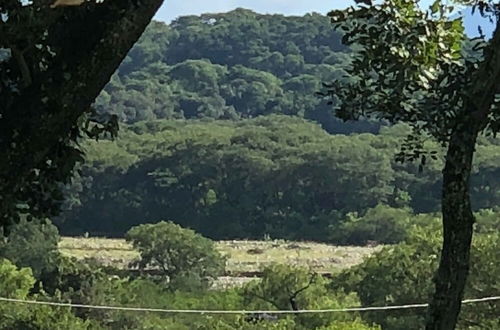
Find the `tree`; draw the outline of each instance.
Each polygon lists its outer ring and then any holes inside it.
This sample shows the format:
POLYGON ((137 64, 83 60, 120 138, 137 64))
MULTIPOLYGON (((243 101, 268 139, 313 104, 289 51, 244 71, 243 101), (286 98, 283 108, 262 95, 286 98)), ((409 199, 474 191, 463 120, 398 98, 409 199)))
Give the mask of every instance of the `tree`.
POLYGON ((134 227, 127 232, 126 239, 140 252, 140 260, 136 263, 140 269, 147 269, 158 268, 162 275, 162 279, 170 283, 170 287, 174 286, 186 278, 203 281, 214 279, 224 271, 225 263, 225 259, 215 248, 214 243, 210 240, 196 233, 192 230, 183 228, 171 222, 166 222, 162 221, 155 224, 147 224, 134 227))
POLYGON ((245 287, 244 295, 250 298, 257 298, 270 304, 278 310, 290 310, 297 311, 305 308, 304 304, 310 304, 309 297, 303 298, 304 294, 307 290, 312 290, 318 285, 314 285, 320 280, 320 275, 309 271, 305 268, 291 267, 284 265, 275 264, 264 269, 261 281, 255 281, 245 287))
MULTIPOLYGON (((248 283, 243 289, 242 294, 246 303, 256 309, 264 309, 275 308, 279 310, 287 310, 296 311, 310 309, 332 309, 358 305, 357 297, 353 295, 337 294, 327 290, 327 282, 322 276, 303 267, 275 264, 264 268, 262 278, 248 283)), ((300 329, 330 329, 344 328, 348 329, 352 327, 356 329, 370 328, 361 322, 356 314, 317 314, 311 315, 296 313, 294 320, 300 329)), ((270 315, 255 315, 256 319, 270 315)))
MULTIPOLYGON (((0 66, 0 145, 3 155, 0 161, 0 225, 5 226, 18 220, 21 212, 41 218, 56 214, 62 197, 59 184, 69 182, 75 164, 81 160, 81 152, 77 143, 82 131, 82 122, 91 115, 90 106, 134 43, 139 37, 161 4, 162 0, 139 2, 135 1, 106 1, 99 3, 89 1, 78 7, 50 9, 48 0, 37 0, 30 2, 15 0, 5 0, 0 3, 0 48, 3 54, 0 66)), ((103 125, 83 130, 92 135, 114 123, 106 121, 103 125)))
POLYGON ((372 135, 347 136, 330 135, 319 127, 302 119, 285 116, 266 116, 254 119, 235 122, 217 121, 163 121, 145 122, 123 127, 119 137, 114 141, 89 142, 86 146, 87 156, 82 178, 80 200, 83 207, 74 207, 64 223, 58 222, 59 227, 65 235, 81 234, 85 231, 115 236, 124 234, 130 227, 154 219, 169 218, 182 226, 191 228, 212 239, 245 238, 261 238, 265 233, 277 238, 327 240, 329 233, 323 229, 339 220, 336 214, 355 211, 362 212, 367 208, 391 199, 394 173, 391 167, 391 148, 379 147, 381 139, 372 135))
POLYGON ((346 72, 341 68, 347 66, 349 54, 340 43, 340 34, 332 29, 328 18, 318 14, 295 17, 284 17, 280 15, 262 15, 241 8, 227 13, 182 17, 169 24, 152 22, 124 60, 110 82, 96 100, 97 113, 116 114, 120 120, 129 123, 157 118, 213 118, 234 119, 240 117, 251 117, 275 113, 300 116, 318 121, 331 133, 349 133, 353 131, 377 131, 380 124, 371 122, 342 123, 315 94, 323 80, 330 80, 346 72))
MULTIPOLYGON (((475 39, 472 50, 464 48, 465 38, 460 17, 453 19, 448 18, 450 9, 436 0, 427 14, 419 9, 417 0, 388 0, 379 5, 372 5, 371 1, 356 1, 365 3, 356 9, 352 7, 345 11, 333 11, 329 14, 334 22, 344 33, 343 42, 358 47, 351 66, 347 71, 353 79, 342 84, 335 82, 328 86, 328 94, 337 96, 342 102, 336 106, 336 114, 344 120, 357 118, 367 115, 385 119, 393 123, 402 121, 410 124, 413 130, 404 143, 399 157, 401 161, 420 159, 421 165, 425 165, 427 158, 435 156, 432 152, 427 153, 422 147, 424 138, 432 137, 447 147, 442 186, 443 240, 440 262, 435 279, 435 291, 428 310, 427 329, 453 329, 457 321, 469 268, 470 250, 474 221, 469 194, 469 181, 476 142, 479 134, 485 132, 498 132, 500 127, 500 114, 495 96, 500 90, 500 30, 498 26, 490 42, 475 39)), ((497 7, 494 1, 462 1, 480 8, 482 15, 498 14, 497 7)))

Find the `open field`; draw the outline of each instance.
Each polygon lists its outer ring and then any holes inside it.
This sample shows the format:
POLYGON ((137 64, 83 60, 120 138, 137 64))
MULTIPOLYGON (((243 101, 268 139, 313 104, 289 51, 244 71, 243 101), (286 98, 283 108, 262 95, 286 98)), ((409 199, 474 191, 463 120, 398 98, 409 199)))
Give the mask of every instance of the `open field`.
MULTIPOLYGON (((216 242, 217 248, 228 257, 227 271, 229 276, 245 276, 244 274, 259 272, 263 267, 272 263, 280 263, 307 266, 319 273, 333 273, 357 264, 380 247, 366 247, 336 246, 318 243, 302 242, 289 242, 281 240, 265 241, 252 241, 237 240, 233 241, 222 241, 216 242)), ((93 238, 80 238, 64 237, 60 243, 60 249, 63 254, 81 259, 92 258, 106 265, 111 265, 125 269, 130 262, 139 256, 125 240, 121 239, 93 238)))

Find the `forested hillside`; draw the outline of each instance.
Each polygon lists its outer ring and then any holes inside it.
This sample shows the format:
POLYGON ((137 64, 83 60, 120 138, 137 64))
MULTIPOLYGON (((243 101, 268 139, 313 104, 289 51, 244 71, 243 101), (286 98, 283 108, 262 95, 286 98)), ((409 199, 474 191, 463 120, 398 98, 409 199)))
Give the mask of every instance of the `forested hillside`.
POLYGON ((334 117, 329 106, 314 94, 321 90, 321 83, 346 77, 343 69, 349 62, 350 56, 347 48, 341 45, 340 35, 333 29, 328 18, 317 14, 307 15, 303 17, 286 17, 279 15, 260 15, 246 9, 239 9, 228 13, 181 17, 169 25, 153 21, 140 40, 133 48, 116 74, 97 100, 96 109, 101 113, 116 113, 123 122, 132 123, 142 120, 179 118, 183 119, 200 118, 230 119, 247 118, 270 114, 286 114, 312 119, 321 123, 329 132, 376 131, 379 125, 355 122, 344 124, 334 117))

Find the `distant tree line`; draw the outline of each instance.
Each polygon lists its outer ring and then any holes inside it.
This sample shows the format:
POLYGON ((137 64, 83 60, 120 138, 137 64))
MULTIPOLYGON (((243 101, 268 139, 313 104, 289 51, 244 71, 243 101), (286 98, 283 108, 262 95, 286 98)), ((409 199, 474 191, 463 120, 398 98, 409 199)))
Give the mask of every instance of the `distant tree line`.
MULTIPOLYGON (((67 190, 66 213, 56 221, 64 234, 81 234, 85 232, 113 236, 122 236, 131 226, 168 219, 215 239, 240 238, 261 238, 266 234, 276 238, 317 240, 351 244, 365 242, 352 235, 353 220, 364 216, 367 210, 382 204, 387 206, 364 218, 367 223, 378 217, 385 221, 386 228, 373 233, 373 239, 388 242, 401 240, 397 225, 391 219, 404 223, 408 214, 439 211, 440 201, 440 171, 443 159, 431 160, 421 173, 416 164, 401 164, 396 162, 394 156, 407 129, 402 125, 382 129, 380 134, 329 135, 317 125, 298 118, 272 115, 243 121, 221 121, 207 120, 147 121, 124 127, 117 141, 88 142, 85 146, 88 163, 81 169, 82 173, 67 190), (390 208, 405 208, 410 211, 390 211, 390 208)), ((480 138, 472 181, 474 206, 476 210, 500 206, 499 168, 500 146, 497 139, 480 138)), ((438 144, 429 143, 427 148, 438 149, 438 144)))

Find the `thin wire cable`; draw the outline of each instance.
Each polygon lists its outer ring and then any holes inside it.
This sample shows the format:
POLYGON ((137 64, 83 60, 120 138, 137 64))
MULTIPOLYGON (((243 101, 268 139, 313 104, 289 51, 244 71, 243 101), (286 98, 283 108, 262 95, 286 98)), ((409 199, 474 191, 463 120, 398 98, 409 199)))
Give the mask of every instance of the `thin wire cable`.
MULTIPOLYGON (((112 310, 124 311, 145 312, 173 313, 186 314, 272 314, 288 314, 325 313, 348 312, 381 311, 382 310, 393 310, 404 309, 423 308, 429 305, 426 303, 389 306, 369 307, 357 307, 334 309, 304 310, 299 310, 295 311, 291 310, 208 310, 163 309, 157 308, 128 307, 122 306, 91 305, 53 302, 32 300, 28 300, 0 297, 0 301, 6 302, 39 305, 44 305, 61 307, 82 308, 89 309, 112 310)), ((500 300, 500 296, 489 297, 463 300, 461 304, 467 304, 483 302, 500 300)))

